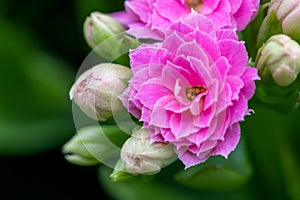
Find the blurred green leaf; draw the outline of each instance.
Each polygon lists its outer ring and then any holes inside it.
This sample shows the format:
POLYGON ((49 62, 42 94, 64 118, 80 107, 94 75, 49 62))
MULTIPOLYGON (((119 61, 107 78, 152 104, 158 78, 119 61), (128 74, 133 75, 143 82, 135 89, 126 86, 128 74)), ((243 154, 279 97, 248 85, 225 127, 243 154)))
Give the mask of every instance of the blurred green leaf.
MULTIPOLYGON (((101 185, 107 193, 107 194, 113 198, 110 199, 123 200, 184 200, 210 200, 214 199, 227 200, 250 200, 257 199, 256 193, 252 190, 252 186, 243 187, 238 190, 233 191, 219 192, 212 192, 200 190, 191 189, 186 187, 182 185, 177 184, 172 178, 173 168, 175 166, 169 166, 157 175, 153 176, 137 176, 134 180, 121 182, 115 182, 110 179, 110 174, 112 173, 112 169, 104 166, 100 166, 98 175, 101 185)), ((216 185, 219 183, 215 182, 214 184, 216 185)))
POLYGON ((236 188, 245 182, 250 176, 252 171, 244 149, 244 145, 241 141, 236 150, 229 155, 228 160, 220 156, 212 157, 205 162, 195 166, 186 170, 181 171, 175 175, 176 180, 180 183, 186 186, 196 189, 209 190, 214 191, 231 190, 236 188))
POLYGON ((163 182, 155 181, 151 180, 151 181, 144 180, 142 176, 132 181, 126 182, 114 182, 109 179, 109 174, 111 173, 111 169, 102 166, 99 170, 99 179, 102 183, 106 190, 110 195, 116 199, 121 200, 151 200, 155 199, 159 200, 163 199, 168 200, 183 200, 181 199, 194 200, 199 199, 195 193, 192 195, 187 197, 185 193, 180 190, 175 189, 172 185, 168 184, 164 184, 163 182))
POLYGON ((292 145, 289 143, 291 132, 295 131, 299 134, 299 117, 292 112, 281 114, 277 112, 273 109, 254 98, 250 102, 249 106, 255 110, 255 114, 247 119, 243 125, 249 151, 250 158, 254 168, 254 175, 255 185, 263 196, 269 199, 285 199, 289 196, 299 193, 295 188, 300 188, 299 182, 296 177, 299 177, 299 165, 297 165, 295 157, 293 157, 295 152, 290 153, 292 145), (293 194, 288 194, 291 190, 293 194), (297 124, 295 121, 297 117, 297 124))
POLYGON ((43 151, 62 144, 72 134, 73 125, 71 111, 71 104, 68 98, 68 92, 69 88, 72 83, 74 74, 67 68, 65 64, 59 61, 39 48, 38 43, 24 27, 17 27, 5 21, 0 21, 1 30, 0 33, 1 42, 0 51, 0 90, 1 94, 0 103, 0 154, 26 154, 43 151))

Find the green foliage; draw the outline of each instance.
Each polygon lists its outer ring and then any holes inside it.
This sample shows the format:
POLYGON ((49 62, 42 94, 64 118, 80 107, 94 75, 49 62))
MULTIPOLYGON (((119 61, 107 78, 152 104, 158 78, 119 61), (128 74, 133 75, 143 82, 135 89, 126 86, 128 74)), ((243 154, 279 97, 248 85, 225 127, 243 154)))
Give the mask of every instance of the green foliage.
POLYGON ((248 180, 250 176, 252 171, 244 149, 244 143, 241 142, 238 147, 235 151, 231 153, 228 159, 220 156, 212 157, 207 161, 203 163, 186 170, 182 170, 175 175, 175 179, 180 183, 184 185, 192 188, 201 190, 220 191, 224 191, 236 189, 248 180))
POLYGON ((67 69, 65 64, 48 54, 39 47, 36 40, 33 39, 29 31, 24 30, 20 32, 19 28, 1 19, 0 24, 1 27, 0 38, 2 38, 0 49, 0 64, 1 68, 0 79, 0 90, 1 94, 0 103, 0 154, 14 154, 21 155, 35 153, 51 149, 60 145, 71 135, 71 130, 73 129, 70 103, 67 96, 69 87, 73 78, 74 73, 67 69))

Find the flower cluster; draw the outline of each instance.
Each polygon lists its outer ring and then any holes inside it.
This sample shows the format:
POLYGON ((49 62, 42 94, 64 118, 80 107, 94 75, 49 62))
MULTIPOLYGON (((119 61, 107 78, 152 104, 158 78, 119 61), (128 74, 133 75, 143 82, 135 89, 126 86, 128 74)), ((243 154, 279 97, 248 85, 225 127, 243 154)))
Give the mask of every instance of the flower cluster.
POLYGON ((139 38, 143 38, 147 37, 159 39, 163 38, 162 32, 166 31, 175 22, 189 15, 193 10, 204 15, 211 20, 216 28, 236 28, 240 31, 244 29, 249 22, 256 16, 259 0, 248 0, 250 1, 240 0, 235 1, 229 0, 216 0, 212 1, 200 0, 127 0, 125 3, 125 11, 115 13, 111 14, 124 25, 129 27, 128 33, 129 33, 139 38))
POLYGON ((217 0, 213 1, 199 0, 125 0, 125 11, 113 13, 108 17, 93 13, 93 21, 89 18, 86 24, 86 39, 106 58, 116 57, 115 49, 125 52, 129 63, 101 64, 80 76, 71 91, 71 97, 87 115, 99 121, 103 121, 124 111, 138 123, 138 127, 132 127, 130 134, 120 145, 118 167, 113 176, 118 178, 120 170, 130 174, 151 174, 159 172, 162 168, 178 158, 187 168, 204 162, 212 156, 220 155, 226 158, 237 146, 241 135, 240 123, 252 111, 247 102, 256 94, 257 99, 279 107, 283 110, 289 110, 299 105, 300 80, 298 76, 300 72, 300 61, 299 30, 296 25, 299 19, 300 1, 280 0, 273 0, 268 4, 263 5, 258 20, 249 25, 258 13, 259 0, 217 0), (103 46, 98 45, 115 34, 119 34, 103 46), (253 31, 256 38, 249 37, 253 31), (107 48, 115 43, 115 48, 107 48))
POLYGON ((247 66, 247 53, 244 44, 238 41, 235 31, 231 29, 223 29, 215 28, 214 23, 206 17, 195 12, 193 12, 186 17, 171 26, 163 42, 154 44, 145 44, 130 52, 131 68, 134 74, 127 89, 121 97, 123 103, 130 113, 143 122, 143 126, 149 129, 152 141, 170 143, 174 144, 180 160, 188 167, 201 163, 212 155, 222 155, 226 157, 237 145, 240 135, 240 130, 238 122, 243 120, 245 115, 249 113, 247 102, 254 93, 255 86, 253 80, 257 79, 257 70, 247 66))

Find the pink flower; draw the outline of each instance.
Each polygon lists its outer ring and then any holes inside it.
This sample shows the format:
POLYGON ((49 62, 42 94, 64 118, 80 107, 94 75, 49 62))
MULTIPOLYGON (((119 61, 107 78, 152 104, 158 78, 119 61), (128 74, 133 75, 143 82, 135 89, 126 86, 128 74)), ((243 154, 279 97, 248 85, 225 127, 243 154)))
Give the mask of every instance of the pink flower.
POLYGON ((119 12, 112 15, 123 24, 129 27, 128 33, 139 38, 144 38, 148 37, 158 39, 163 39, 163 30, 168 28, 172 23, 176 22, 181 18, 187 16, 191 11, 193 9, 202 14, 206 15, 211 20, 212 20, 217 28, 221 27, 228 28, 237 28, 238 31, 243 30, 246 26, 256 15, 259 3, 259 0, 127 0, 125 3, 125 11, 119 12))
POLYGON ((160 142, 173 143, 179 158, 187 167, 203 162, 213 155, 220 155, 227 157, 230 152, 235 149, 240 137, 240 127, 238 122, 244 120, 244 116, 249 114, 247 103, 254 93, 255 87, 254 80, 258 78, 256 68, 247 67, 247 53, 243 42, 239 42, 235 31, 230 29, 215 29, 214 24, 203 15, 193 12, 190 15, 171 26, 166 35, 166 39, 162 43, 150 44, 144 44, 130 52, 131 66, 134 75, 129 82, 129 86, 120 97, 123 103, 130 113, 143 122, 144 127, 148 128, 153 142, 160 142))

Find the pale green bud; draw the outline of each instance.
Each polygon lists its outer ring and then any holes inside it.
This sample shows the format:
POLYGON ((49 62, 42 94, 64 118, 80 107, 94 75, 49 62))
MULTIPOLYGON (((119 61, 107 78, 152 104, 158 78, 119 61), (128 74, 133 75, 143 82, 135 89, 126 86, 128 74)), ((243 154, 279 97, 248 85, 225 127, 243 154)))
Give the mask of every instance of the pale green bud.
POLYGON ((72 137, 63 147, 62 151, 65 155, 65 159, 71 163, 78 165, 88 166, 103 163, 107 164, 115 160, 119 157, 119 149, 112 143, 110 141, 104 133, 104 131, 112 132, 108 134, 118 134, 118 129, 113 127, 107 128, 103 130, 98 126, 88 126, 90 127, 85 127, 78 130, 77 134, 72 137))
POLYGON ((116 34, 124 32, 125 30, 121 24, 111 16, 103 14, 99 12, 94 12, 89 16, 91 17, 87 17, 84 23, 84 35, 89 46, 92 48, 96 47, 97 45, 106 39, 116 34))
POLYGON ((144 128, 139 129, 134 131, 132 135, 124 144, 121 150, 121 158, 124 163, 127 172, 133 174, 140 174, 149 175, 157 173, 162 169, 160 168, 167 166, 177 158, 173 145, 165 143, 159 143, 157 142, 151 143, 149 134, 148 129, 144 128))
POLYGON ((128 53, 129 49, 133 49, 137 47, 140 43, 139 41, 124 32, 125 30, 121 24, 111 16, 103 14, 99 12, 93 12, 90 17, 87 17, 84 24, 84 35, 87 42, 90 47, 97 53, 102 57, 111 62, 121 58, 121 56, 128 53))
POLYGON ((127 81, 131 78, 132 74, 130 69, 124 66, 116 64, 108 63, 104 63, 95 66, 82 74, 81 74, 72 87, 70 91, 70 99, 74 101, 81 109, 84 112, 90 117, 96 120, 105 121, 115 113, 122 111, 123 107, 121 102, 118 97, 127 87, 127 81))
POLYGON ((299 27, 300 15, 300 0, 272 0, 271 3, 269 10, 270 11, 274 10, 276 15, 277 20, 279 20, 281 24, 283 33, 290 36, 291 37, 296 40, 300 40, 300 31, 299 27))
POLYGON ((280 33, 279 35, 275 35, 270 38, 259 50, 257 64, 258 72, 263 82, 268 83, 272 80, 280 87, 285 87, 289 85, 295 81, 300 70, 300 47, 297 42, 296 42, 289 37, 280 33))

